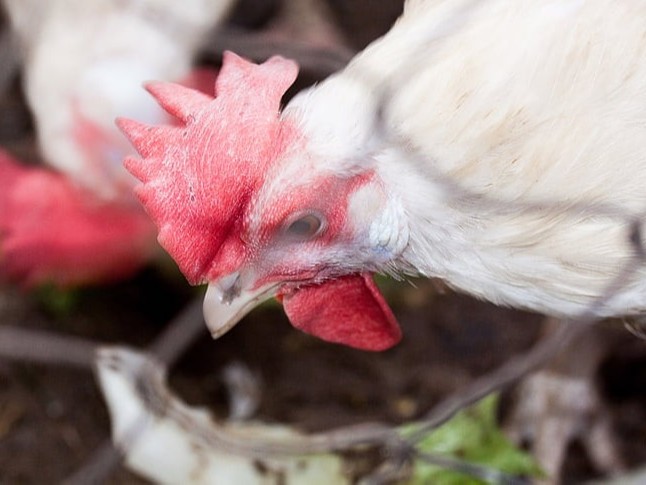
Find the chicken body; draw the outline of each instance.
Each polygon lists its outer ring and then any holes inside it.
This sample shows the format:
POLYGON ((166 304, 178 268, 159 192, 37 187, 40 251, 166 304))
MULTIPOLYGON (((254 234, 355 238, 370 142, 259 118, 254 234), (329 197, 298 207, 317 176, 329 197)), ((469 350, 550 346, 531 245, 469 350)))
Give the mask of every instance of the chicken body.
POLYGON ((174 87, 150 88, 162 105, 185 124, 177 130, 122 124, 144 160, 129 160, 127 167, 145 183, 138 194, 161 229, 161 241, 192 282, 210 282, 205 303, 206 320, 217 337, 261 300, 278 294, 293 325, 326 339, 374 350, 388 347, 400 338, 392 316, 368 275, 373 272, 440 277, 457 288, 496 303, 531 309, 555 316, 572 316, 592 307, 597 317, 636 314, 646 310, 646 272, 641 268, 611 299, 597 301, 634 255, 639 219, 646 208, 646 156, 643 149, 646 133, 646 5, 635 0, 577 0, 416 0, 407 2, 403 15, 390 32, 363 51, 341 72, 296 96, 273 122, 280 98, 295 76, 292 63, 275 58, 258 67, 228 54, 216 86, 216 100, 193 95, 174 87))
MULTIPOLYGON (((408 233, 407 243, 396 242, 386 261, 397 271, 439 277, 462 290, 491 301, 560 316, 575 316, 599 297, 635 251, 629 240, 630 226, 646 211, 646 150, 646 62, 646 5, 633 1, 531 1, 491 0, 480 2, 454 1, 408 1, 405 13, 391 31, 360 54, 344 71, 293 100, 283 114, 302 125, 312 167, 302 167, 303 172, 340 172, 373 168, 383 184, 395 227, 380 227, 377 233, 408 233)), ((639 313, 646 309, 646 274, 642 269, 621 293, 597 310, 602 317, 639 313)), ((378 258, 373 265, 384 271, 378 258)))

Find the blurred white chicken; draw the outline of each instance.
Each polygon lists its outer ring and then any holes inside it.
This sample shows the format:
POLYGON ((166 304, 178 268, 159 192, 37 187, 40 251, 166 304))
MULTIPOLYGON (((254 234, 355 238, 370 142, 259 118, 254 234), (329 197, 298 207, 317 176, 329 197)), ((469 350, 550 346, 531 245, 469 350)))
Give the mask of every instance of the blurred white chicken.
POLYGON ((97 0, 90 2, 79 0, 4 0, 14 28, 20 37, 24 48, 24 72, 26 97, 35 117, 38 140, 47 162, 77 182, 99 194, 108 195, 131 188, 132 183, 120 164, 128 145, 114 125, 114 118, 125 113, 152 121, 166 120, 166 115, 141 90, 141 83, 151 79, 184 80, 191 71, 194 53, 205 33, 223 18, 233 1, 193 0, 179 3, 167 0, 97 0))
POLYGON ((42 158, 61 174, 19 167, 6 155, 1 156, 0 205, 0 277, 17 280, 29 285, 49 281, 64 284, 77 284, 120 277, 141 265, 155 251, 154 232, 145 215, 132 199, 133 178, 122 168, 121 160, 131 149, 114 125, 115 116, 125 113, 153 122, 165 122, 169 118, 141 91, 141 84, 148 79, 180 80, 198 88, 205 76, 201 73, 191 74, 194 53, 206 32, 224 18, 234 0, 193 0, 182 2, 163 0, 4 0, 4 5, 21 44, 24 63, 24 90, 33 114, 42 158))

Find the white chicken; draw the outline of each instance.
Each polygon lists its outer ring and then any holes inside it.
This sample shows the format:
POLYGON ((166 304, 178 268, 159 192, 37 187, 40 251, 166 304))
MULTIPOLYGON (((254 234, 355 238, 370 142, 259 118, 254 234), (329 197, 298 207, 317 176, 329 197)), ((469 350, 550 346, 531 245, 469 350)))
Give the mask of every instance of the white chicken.
POLYGON ((64 285, 84 284, 124 277, 145 263, 155 252, 154 229, 132 197, 133 178, 122 168, 121 159, 132 150, 114 125, 114 117, 124 113, 153 122, 169 122, 168 116, 141 91, 141 84, 148 79, 179 80, 198 87, 205 77, 202 73, 191 74, 194 54, 207 31, 223 19, 234 0, 193 0, 185 2, 150 0, 3 0, 4 6, 20 43, 24 64, 24 91, 33 114, 42 158, 58 172, 23 168, 4 153, 0 157, 0 278, 19 282, 27 286, 48 282, 64 285))
MULTIPOLYGON (((179 127, 151 127, 127 121, 120 123, 144 158, 128 160, 128 168, 145 182, 138 194, 161 229, 160 240, 192 282, 210 282, 205 312, 213 334, 221 334, 259 301, 280 294, 293 324, 325 338, 364 347, 384 348, 398 338, 389 310, 365 273, 380 272, 440 277, 459 289, 497 303, 521 307, 557 316, 574 316, 591 307, 633 254, 629 229, 646 208, 643 180, 646 175, 642 143, 646 136, 645 108, 637 101, 646 93, 646 5, 633 1, 413 0, 392 30, 357 56, 346 69, 295 97, 276 119, 280 97, 297 74, 293 63, 276 58, 258 67, 228 54, 216 86, 216 100, 176 86, 155 84, 150 88, 162 105, 184 123, 179 127), (363 329, 377 339, 361 345, 363 329), (334 324, 323 323, 336 315, 334 324)), ((642 313, 646 308, 646 272, 640 270, 616 295, 594 309, 599 317, 642 313)))
POLYGON ((276 57, 258 67, 229 54, 216 84, 215 99, 170 85, 149 86, 163 107, 182 121, 179 127, 153 127, 128 121, 120 123, 144 159, 129 159, 126 166, 145 183, 137 193, 160 228, 160 240, 192 283, 209 282, 205 305, 206 320, 215 338, 225 332, 261 301, 277 294, 294 326, 327 340, 373 350, 388 348, 401 337, 393 316, 370 278, 370 272, 438 277, 456 288, 495 303, 529 309, 562 319, 588 313, 596 318, 643 314, 646 309, 646 271, 635 256, 641 252, 641 220, 646 210, 646 157, 643 146, 646 130, 646 4, 633 0, 408 0, 404 13, 391 31, 359 54, 344 70, 296 96, 279 112, 280 98, 297 74, 294 64, 276 57), (622 276, 631 263, 633 274, 622 276))

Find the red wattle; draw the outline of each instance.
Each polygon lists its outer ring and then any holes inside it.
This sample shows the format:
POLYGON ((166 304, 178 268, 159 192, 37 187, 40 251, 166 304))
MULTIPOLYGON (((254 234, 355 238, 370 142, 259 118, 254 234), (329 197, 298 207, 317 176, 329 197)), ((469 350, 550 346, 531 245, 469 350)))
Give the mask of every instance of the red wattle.
POLYGON ((398 343, 401 337, 401 331, 392 312, 369 274, 354 274, 327 281, 320 284, 301 287, 296 290, 280 295, 286 313, 294 327, 327 341, 346 345, 364 350, 379 351, 387 349, 398 343))

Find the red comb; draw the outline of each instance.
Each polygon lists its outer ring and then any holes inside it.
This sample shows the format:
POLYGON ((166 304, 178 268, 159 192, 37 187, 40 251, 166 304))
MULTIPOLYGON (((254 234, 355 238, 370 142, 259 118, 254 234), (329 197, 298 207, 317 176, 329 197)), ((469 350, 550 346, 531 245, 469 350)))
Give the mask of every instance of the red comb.
POLYGON ((148 126, 131 120, 119 119, 118 125, 131 141, 143 159, 127 158, 124 163, 127 169, 143 182, 136 193, 159 228, 159 242, 176 261, 189 282, 194 284, 206 280, 213 263, 225 240, 240 221, 241 215, 250 196, 261 181, 266 170, 276 159, 294 132, 279 119, 280 100, 295 79, 298 69, 294 62, 278 57, 273 57, 261 65, 251 63, 227 51, 215 85, 216 98, 179 85, 167 83, 150 83, 147 88, 165 110, 180 120, 180 126, 148 126))

